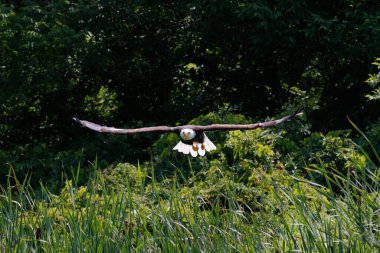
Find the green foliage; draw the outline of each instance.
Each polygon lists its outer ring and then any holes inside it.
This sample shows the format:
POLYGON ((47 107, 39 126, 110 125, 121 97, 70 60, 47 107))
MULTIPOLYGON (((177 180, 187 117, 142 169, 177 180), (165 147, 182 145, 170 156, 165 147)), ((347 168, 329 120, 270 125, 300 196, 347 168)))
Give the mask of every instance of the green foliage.
POLYGON ((121 163, 114 166, 112 166, 102 172, 102 176, 104 181, 105 186, 110 190, 114 190, 117 191, 121 190, 127 186, 133 189, 140 187, 143 183, 143 180, 145 180, 148 174, 148 166, 139 166, 137 167, 133 165, 126 163, 121 163))
POLYGON ((358 143, 372 159, 374 161, 380 162, 377 158, 378 157, 375 157, 380 155, 379 151, 380 149, 380 117, 377 121, 369 125, 366 130, 364 136, 360 136, 357 141, 358 143), (371 146, 372 144, 373 148, 371 146))
MULTIPOLYGON (((369 78, 366 81, 373 90, 372 90, 371 94, 367 94, 366 97, 370 100, 379 100, 380 98, 380 87, 378 87, 378 85, 380 82, 380 72, 375 74, 370 74, 369 78)), ((380 69, 380 58, 376 58, 375 62, 371 63, 376 66, 377 66, 378 69, 380 69)))
POLYGON ((0 219, 0 228, 3 233, 0 237, 0 249, 5 252, 12 250, 24 251, 55 252, 59 251, 118 252, 143 251, 156 252, 200 251, 215 252, 244 251, 257 252, 288 251, 317 252, 336 251, 375 252, 380 241, 378 211, 380 207, 379 194, 378 173, 359 165, 354 168, 351 176, 341 176, 332 171, 320 169, 328 181, 339 186, 339 195, 330 189, 291 175, 284 170, 276 170, 271 173, 257 168, 251 179, 252 185, 248 187, 237 183, 223 167, 223 159, 213 161, 208 171, 196 175, 192 186, 180 183, 174 178, 159 182, 145 172, 145 169, 127 164, 120 164, 114 168, 97 173, 88 185, 77 187, 73 181, 67 181, 59 194, 52 194, 43 187, 41 196, 38 200, 26 182, 9 185, 7 189, 1 189, 0 215, 5 219, 0 219))
POLYGON ((326 136, 321 133, 312 133, 310 137, 305 138, 302 151, 303 151, 304 159, 310 164, 318 165, 319 161, 323 161, 329 167, 328 165, 339 167, 344 167, 344 163, 345 159, 349 156, 348 152, 354 152, 355 150, 354 144, 352 142, 348 137, 349 132, 345 131, 336 131, 332 132, 329 132, 326 136))
POLYGON ((228 137, 226 144, 226 148, 231 148, 233 152, 234 159, 240 161, 249 161, 250 166, 254 167, 261 166, 265 166, 269 170, 275 167, 274 166, 273 162, 277 161, 280 157, 280 153, 275 149, 275 145, 277 140, 282 137, 282 133, 277 133, 268 129, 256 129, 258 130, 244 131, 230 131, 228 137))
MULTIPOLYGON (((0 166, 0 184, 5 185, 7 178, 7 172, 11 166, 17 175, 20 175, 20 179, 30 178, 33 187, 37 187, 40 183, 41 179, 44 179, 43 182, 49 185, 51 189, 59 189, 60 187, 61 178, 63 172, 69 173, 77 167, 79 162, 83 162, 84 154, 84 150, 73 150, 57 152, 51 150, 50 148, 43 144, 36 143, 32 143, 27 145, 18 147, 9 151, 0 150, 0 161, 7 161, 7 164, 0 166), (53 167, 56 170, 48 170, 53 167), (59 171, 62 173, 56 173, 59 171)), ((86 175, 90 168, 82 168, 83 175, 86 175)), ((83 177, 80 183, 85 183, 88 177, 83 177)))
POLYGON ((118 104, 117 95, 115 91, 109 91, 108 87, 106 86, 101 86, 98 92, 98 93, 93 96, 86 96, 84 100, 85 110, 86 111, 95 113, 98 117, 103 119, 112 118, 113 113, 115 113, 118 109, 118 104))

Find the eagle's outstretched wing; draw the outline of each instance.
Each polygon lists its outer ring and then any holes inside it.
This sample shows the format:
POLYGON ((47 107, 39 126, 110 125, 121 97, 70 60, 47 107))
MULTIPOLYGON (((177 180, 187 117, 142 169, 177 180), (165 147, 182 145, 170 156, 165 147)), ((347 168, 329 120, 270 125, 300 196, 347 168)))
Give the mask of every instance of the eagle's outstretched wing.
POLYGON ((74 120, 84 127, 86 127, 90 129, 98 132, 116 134, 133 134, 149 132, 174 132, 178 131, 178 127, 160 126, 131 129, 124 129, 112 127, 98 125, 98 124, 84 120, 80 120, 80 119, 74 117, 73 120, 74 120))
POLYGON ((102 126, 89 121, 81 120, 77 118, 72 118, 81 125, 95 131, 104 133, 119 134, 133 134, 149 132, 159 132, 163 133, 168 132, 179 132, 183 129, 187 128, 192 129, 195 131, 200 131, 233 130, 250 130, 258 128, 272 127, 289 120, 293 118, 302 114, 303 109, 292 114, 276 120, 269 121, 252 124, 222 124, 200 125, 186 125, 173 127, 169 126, 161 126, 147 127, 131 129, 124 129, 105 126, 102 126))

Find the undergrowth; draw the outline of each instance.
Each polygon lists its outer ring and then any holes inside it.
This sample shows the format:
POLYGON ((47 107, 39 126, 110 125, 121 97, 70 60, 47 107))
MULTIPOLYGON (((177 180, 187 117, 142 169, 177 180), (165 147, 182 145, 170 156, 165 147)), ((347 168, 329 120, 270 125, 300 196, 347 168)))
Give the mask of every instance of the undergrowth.
POLYGON ((223 185, 214 189, 199 188, 179 183, 176 177, 156 182, 153 168, 126 164, 120 164, 110 173, 98 171, 87 186, 75 186, 75 180, 68 180, 59 195, 52 194, 44 186, 39 199, 28 186, 28 182, 16 183, 1 190, 0 218, 0 252, 210 252, 375 252, 380 242, 380 226, 379 215, 380 207, 379 182, 380 170, 370 166, 358 166, 352 169, 349 174, 343 175, 338 171, 327 171, 322 168, 312 172, 322 174, 326 181, 327 186, 323 186, 292 175, 283 170, 272 172, 266 179, 269 189, 261 189, 267 194, 259 193, 260 186, 251 187, 253 197, 245 196, 239 186, 220 172, 213 173, 223 185), (115 177, 119 179, 118 184, 109 184, 115 177))

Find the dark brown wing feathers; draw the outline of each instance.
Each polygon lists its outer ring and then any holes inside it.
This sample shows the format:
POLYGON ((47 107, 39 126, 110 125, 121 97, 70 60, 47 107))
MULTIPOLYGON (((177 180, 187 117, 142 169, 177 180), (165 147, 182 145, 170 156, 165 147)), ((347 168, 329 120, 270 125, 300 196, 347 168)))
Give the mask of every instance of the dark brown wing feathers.
POLYGON ((88 121, 72 118, 81 125, 95 131, 104 133, 119 134, 133 134, 151 132, 157 132, 161 133, 170 132, 178 132, 182 129, 187 128, 193 129, 195 131, 204 131, 227 130, 247 130, 259 128, 272 127, 289 120, 302 114, 303 109, 295 113, 276 120, 269 121, 252 124, 223 124, 201 125, 186 125, 173 127, 167 126, 162 126, 148 127, 132 129, 123 129, 111 127, 103 126, 88 121))

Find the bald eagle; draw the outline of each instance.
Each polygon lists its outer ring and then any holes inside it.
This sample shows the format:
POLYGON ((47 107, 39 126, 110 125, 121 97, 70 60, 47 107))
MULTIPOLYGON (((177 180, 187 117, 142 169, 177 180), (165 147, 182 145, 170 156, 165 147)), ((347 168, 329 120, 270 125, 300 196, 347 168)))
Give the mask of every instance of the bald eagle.
POLYGON ((181 139, 173 149, 184 154, 190 154, 195 158, 198 154, 203 157, 207 151, 216 150, 216 146, 212 143, 206 135, 204 131, 229 130, 250 130, 258 128, 263 128, 275 126, 302 114, 303 109, 292 114, 276 120, 269 121, 251 124, 223 124, 201 125, 186 125, 173 127, 169 126, 163 126, 147 127, 132 129, 125 129, 103 126, 87 121, 78 119, 74 117, 73 119, 81 125, 95 131, 104 133, 119 134, 133 134, 151 132, 161 132, 159 133, 174 132, 178 133, 181 139))

